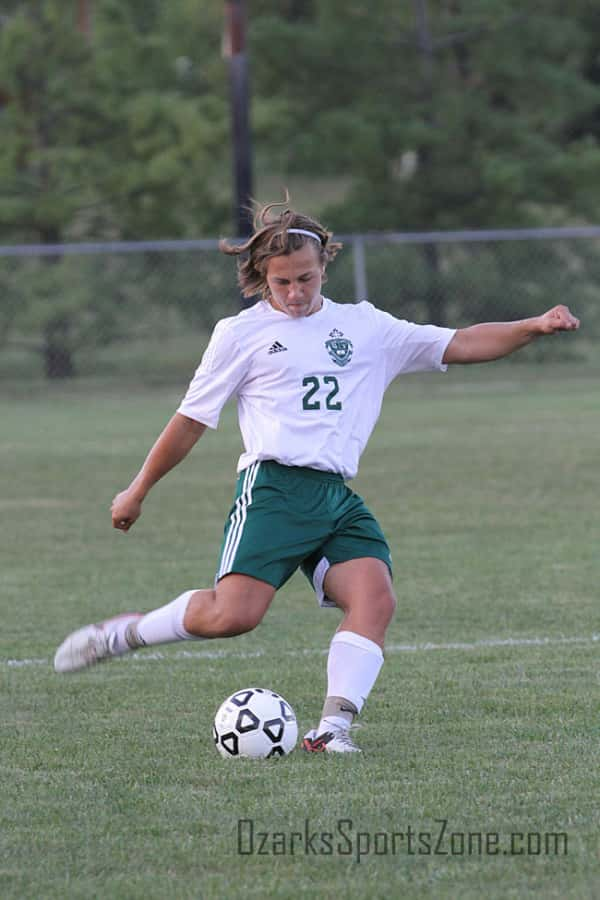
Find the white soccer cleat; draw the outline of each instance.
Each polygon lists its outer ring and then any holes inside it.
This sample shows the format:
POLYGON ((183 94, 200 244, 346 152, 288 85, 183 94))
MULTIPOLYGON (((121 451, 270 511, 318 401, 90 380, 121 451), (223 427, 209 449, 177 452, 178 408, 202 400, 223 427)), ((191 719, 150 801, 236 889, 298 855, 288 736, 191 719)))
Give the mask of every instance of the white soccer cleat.
POLYGON ((62 643, 57 650, 54 659, 54 668, 57 673, 75 672, 91 666, 120 654, 116 649, 117 639, 116 631, 110 627, 119 622, 122 627, 141 618, 141 614, 128 613, 107 620, 101 623, 88 625, 73 632, 62 643), (125 618, 129 622, 122 622, 125 618))
POLYGON ((317 753, 321 752, 334 753, 361 753, 362 751, 353 742, 347 729, 339 729, 333 730, 317 735, 316 730, 312 728, 304 737, 302 744, 302 749, 308 752, 317 753))

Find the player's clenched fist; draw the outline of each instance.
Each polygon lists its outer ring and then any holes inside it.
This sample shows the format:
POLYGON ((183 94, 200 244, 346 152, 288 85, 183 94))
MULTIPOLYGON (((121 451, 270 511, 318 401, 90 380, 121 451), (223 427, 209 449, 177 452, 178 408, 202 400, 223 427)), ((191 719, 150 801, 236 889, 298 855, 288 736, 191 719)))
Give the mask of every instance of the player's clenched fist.
POLYGON ((111 509, 112 521, 113 527, 127 532, 141 514, 141 501, 128 490, 125 490, 116 495, 112 502, 111 509))
POLYGON ((540 333, 545 334, 550 334, 561 331, 573 331, 579 328, 580 323, 579 319, 574 316, 566 305, 557 305, 539 317, 540 333))

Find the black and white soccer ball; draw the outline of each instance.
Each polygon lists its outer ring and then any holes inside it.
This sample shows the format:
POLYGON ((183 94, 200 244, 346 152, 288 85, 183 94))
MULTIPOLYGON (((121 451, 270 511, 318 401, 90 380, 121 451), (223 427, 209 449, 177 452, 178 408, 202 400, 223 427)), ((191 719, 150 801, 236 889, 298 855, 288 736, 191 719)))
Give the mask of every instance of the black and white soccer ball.
POLYGON ((214 719, 213 734, 217 750, 225 758, 243 757, 256 758, 266 758, 286 755, 292 751, 297 741, 298 729, 294 711, 284 698, 273 691, 261 688, 253 687, 237 691, 227 698, 218 709, 214 719))

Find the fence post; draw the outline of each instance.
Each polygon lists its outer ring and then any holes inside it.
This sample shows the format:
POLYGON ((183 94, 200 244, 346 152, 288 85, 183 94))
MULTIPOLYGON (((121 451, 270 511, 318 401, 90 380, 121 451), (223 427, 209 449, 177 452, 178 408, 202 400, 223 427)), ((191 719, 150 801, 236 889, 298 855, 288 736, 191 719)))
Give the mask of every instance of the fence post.
POLYGON ((368 291, 364 242, 361 236, 356 236, 352 239, 354 271, 354 289, 355 303, 368 299, 368 291))

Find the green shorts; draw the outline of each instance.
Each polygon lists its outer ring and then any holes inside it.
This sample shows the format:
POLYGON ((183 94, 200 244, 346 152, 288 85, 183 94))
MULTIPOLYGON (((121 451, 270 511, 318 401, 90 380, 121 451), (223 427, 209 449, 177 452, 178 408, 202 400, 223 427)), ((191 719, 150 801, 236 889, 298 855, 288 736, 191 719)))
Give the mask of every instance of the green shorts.
POLYGON ((239 474, 234 502, 225 529, 216 581, 231 573, 245 574, 264 581, 279 589, 299 567, 312 583, 321 606, 336 606, 324 595, 323 582, 330 565, 361 557, 375 557, 385 562, 391 570, 391 554, 381 528, 361 498, 350 489, 339 475, 308 468, 285 466, 273 461, 254 462, 239 474))

